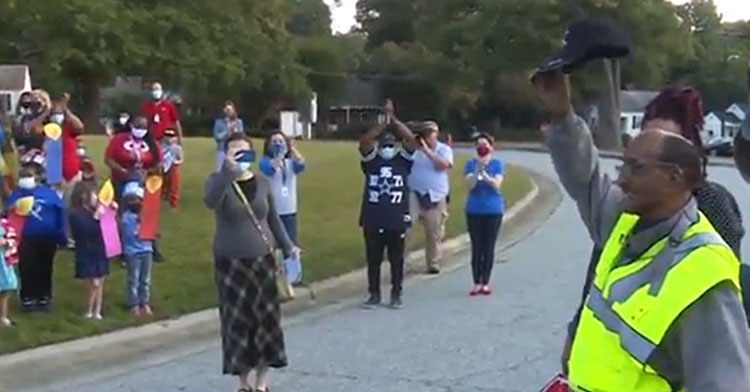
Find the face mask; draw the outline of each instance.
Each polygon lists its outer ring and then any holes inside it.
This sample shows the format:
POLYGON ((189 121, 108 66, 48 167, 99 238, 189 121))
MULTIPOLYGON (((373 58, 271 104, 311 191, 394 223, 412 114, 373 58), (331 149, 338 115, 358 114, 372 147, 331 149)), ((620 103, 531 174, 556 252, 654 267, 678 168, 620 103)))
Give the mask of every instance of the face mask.
POLYGON ((287 149, 286 145, 282 142, 273 142, 271 146, 271 150, 272 154, 276 157, 286 155, 287 151, 287 149))
POLYGON ((77 148, 76 151, 77 156, 81 157, 85 156, 86 153, 84 148, 77 148))
POLYGON ((487 156, 492 151, 490 147, 485 145, 479 145, 481 146, 477 146, 476 150, 478 155, 481 157, 487 156))
POLYGON ((252 164, 255 160, 255 151, 251 150, 245 150, 235 153, 235 159, 237 163, 236 168, 237 172, 240 174, 250 171, 252 164))
POLYGON ((380 148, 379 153, 382 159, 386 160, 390 160, 394 158, 396 155, 397 151, 395 147, 389 146, 388 147, 384 147, 380 148))
POLYGON ((147 132, 147 129, 136 128, 132 128, 131 130, 131 134, 136 138, 138 139, 142 139, 146 136, 147 132))
POLYGON ((26 189, 32 189, 36 186, 36 182, 34 177, 23 177, 18 180, 18 184, 19 188, 26 189))
POLYGON ((126 125, 129 119, 129 117, 127 116, 122 116, 119 118, 119 122, 122 126, 126 125))
POLYGON ((50 121, 53 123, 60 125, 62 124, 65 118, 65 115, 61 113, 56 113, 51 115, 50 116, 50 121))
POLYGON ((155 100, 159 100, 161 99, 163 95, 163 91, 161 90, 152 90, 151 93, 152 98, 155 100))

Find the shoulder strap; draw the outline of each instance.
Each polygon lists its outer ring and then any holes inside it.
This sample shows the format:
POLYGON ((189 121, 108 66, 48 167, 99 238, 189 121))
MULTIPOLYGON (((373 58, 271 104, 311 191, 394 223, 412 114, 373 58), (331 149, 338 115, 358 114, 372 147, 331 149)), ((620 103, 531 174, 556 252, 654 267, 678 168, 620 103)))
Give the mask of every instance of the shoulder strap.
POLYGON ((269 254, 273 254, 273 248, 270 241, 262 227, 250 204, 241 188, 235 180, 232 184, 234 190, 242 202, 246 209, 254 225, 258 231, 266 246, 269 254))

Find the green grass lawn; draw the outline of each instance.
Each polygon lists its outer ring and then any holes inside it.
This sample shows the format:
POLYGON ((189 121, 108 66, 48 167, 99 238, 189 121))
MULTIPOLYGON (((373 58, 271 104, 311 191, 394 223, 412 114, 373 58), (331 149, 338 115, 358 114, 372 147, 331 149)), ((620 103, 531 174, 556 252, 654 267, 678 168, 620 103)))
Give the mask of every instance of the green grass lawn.
MULTIPOLYGON (((299 203, 299 239, 303 250, 304 280, 310 282, 337 275, 364 266, 363 240, 357 226, 363 181, 358 162, 358 153, 354 144, 347 142, 311 142, 299 142, 298 147, 307 160, 307 171, 300 176, 298 185, 299 203)), ((185 140, 186 162, 183 166, 180 210, 172 211, 163 204, 160 222, 162 237, 158 245, 166 260, 165 264, 155 264, 152 277, 152 303, 156 318, 167 318, 212 307, 217 303, 213 279, 211 248, 213 229, 213 215, 202 203, 203 182, 214 165, 214 144, 210 139, 196 139, 185 140)), ((21 314, 12 299, 11 317, 17 324, 11 329, 0 329, 0 354, 105 332, 150 321, 131 317, 125 306, 125 272, 118 262, 112 262, 106 287, 102 322, 83 320, 83 286, 74 279, 72 252, 60 251, 54 264, 54 307, 51 314, 21 314)), ((453 188, 447 232, 452 236, 465 232, 465 219, 462 212, 466 191, 461 180, 461 170, 467 157, 456 156, 456 167, 451 173, 453 188)), ((530 190, 530 182, 516 170, 509 166, 503 188, 508 208, 530 190)), ((90 156, 101 158, 106 140, 102 137, 90 137, 85 140, 90 156)), ((419 248, 423 243, 421 229, 413 231, 409 244, 410 249, 419 248)), ((100 158, 95 158, 100 178, 107 175, 100 158)), ((256 149, 262 145, 256 141, 256 149)))

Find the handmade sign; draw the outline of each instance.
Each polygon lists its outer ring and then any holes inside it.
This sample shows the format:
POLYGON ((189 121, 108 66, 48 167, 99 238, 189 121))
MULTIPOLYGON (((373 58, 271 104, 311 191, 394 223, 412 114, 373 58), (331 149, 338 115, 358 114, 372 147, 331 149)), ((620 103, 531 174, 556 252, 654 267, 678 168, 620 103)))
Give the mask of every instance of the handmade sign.
POLYGON ((13 228, 19 236, 22 232, 26 218, 30 213, 33 207, 34 201, 33 196, 26 196, 28 197, 19 198, 9 209, 7 216, 9 226, 13 228))
POLYGON ((99 205, 97 213, 99 217, 99 222, 105 249, 106 258, 112 258, 122 254, 122 248, 118 228, 116 217, 116 205, 114 202, 114 187, 109 179, 103 185, 98 195, 99 205))
POLYGON ((138 237, 143 240, 155 240, 157 235, 158 227, 158 220, 162 186, 163 181, 160 175, 149 175, 145 182, 143 202, 142 203, 140 226, 138 237))
POLYGON ((62 171, 62 129, 58 124, 50 123, 44 126, 45 141, 46 177, 47 183, 51 185, 61 184, 63 180, 62 171))

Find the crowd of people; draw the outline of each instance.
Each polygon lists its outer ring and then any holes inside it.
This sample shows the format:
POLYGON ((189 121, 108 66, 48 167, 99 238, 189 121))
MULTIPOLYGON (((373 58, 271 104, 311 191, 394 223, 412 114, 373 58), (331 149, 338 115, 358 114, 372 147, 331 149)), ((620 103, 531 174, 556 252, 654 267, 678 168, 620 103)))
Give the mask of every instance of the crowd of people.
MULTIPOLYGON (((252 170, 257 157, 252 141, 241 131, 243 123, 235 118, 233 106, 228 103, 225 109, 226 118, 218 120, 213 128, 217 145, 217 171, 211 174, 205 184, 204 203, 215 212, 216 228, 213 244, 215 275, 218 290, 224 373, 239 377, 239 392, 268 391, 268 370, 288 365, 281 322, 280 295, 276 272, 279 268, 275 248, 281 248, 283 258, 298 257, 301 251, 297 239, 297 203, 296 176, 306 168, 300 153, 276 126, 264 127, 269 130, 258 164, 258 174, 252 170), (249 379, 252 372, 256 374, 253 384, 249 379)), ((381 304, 381 267, 386 251, 390 266, 391 286, 389 306, 395 310, 403 306, 404 258, 407 234, 415 219, 424 226, 426 247, 426 274, 440 273, 442 241, 448 216, 449 172, 453 166, 453 152, 450 144, 439 141, 439 126, 433 120, 406 124, 397 119, 392 101, 384 105, 385 122, 364 130, 359 141, 360 165, 364 180, 359 222, 363 234, 368 296, 362 307, 370 310, 381 304)), ((500 189, 504 175, 502 162, 492 156, 495 141, 490 134, 478 133, 474 136, 476 155, 465 164, 463 172, 469 190, 465 208, 472 246, 473 287, 468 291, 471 296, 491 294, 490 277, 494 259, 494 250, 503 217, 504 203, 500 189)))

